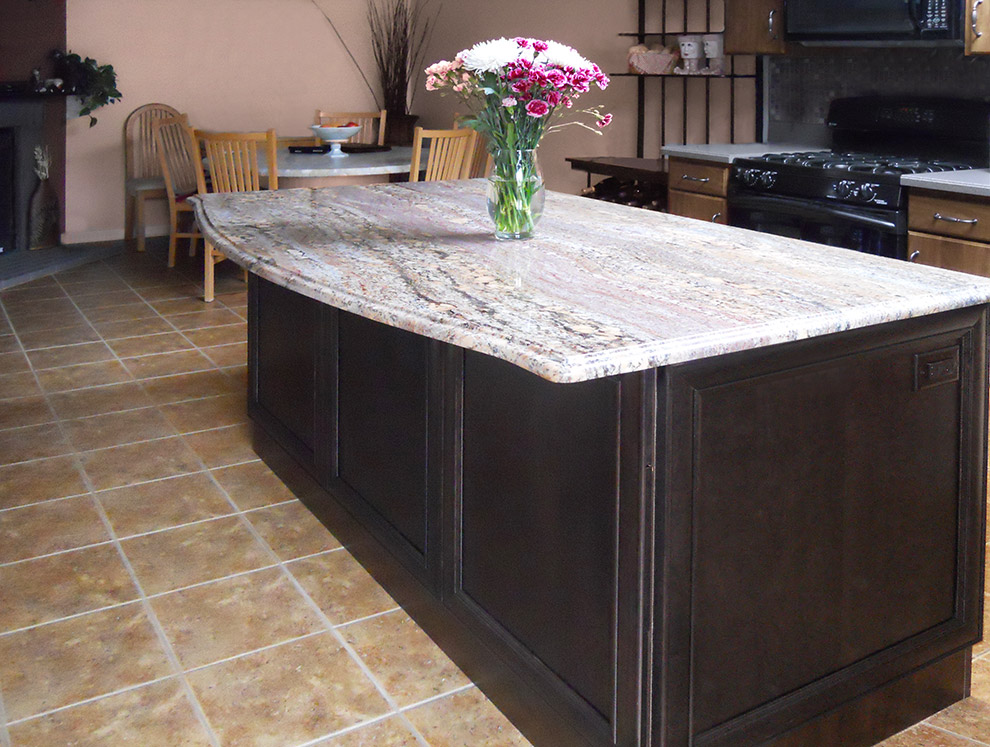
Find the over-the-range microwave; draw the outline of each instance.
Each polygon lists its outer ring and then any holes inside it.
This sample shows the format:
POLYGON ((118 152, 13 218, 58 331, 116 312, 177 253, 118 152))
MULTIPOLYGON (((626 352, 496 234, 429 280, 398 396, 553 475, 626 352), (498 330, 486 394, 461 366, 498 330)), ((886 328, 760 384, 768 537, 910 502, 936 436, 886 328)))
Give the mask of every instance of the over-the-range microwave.
POLYGON ((786 0, 785 11, 787 38, 792 41, 819 44, 895 45, 910 44, 960 44, 963 39, 964 0, 786 0))

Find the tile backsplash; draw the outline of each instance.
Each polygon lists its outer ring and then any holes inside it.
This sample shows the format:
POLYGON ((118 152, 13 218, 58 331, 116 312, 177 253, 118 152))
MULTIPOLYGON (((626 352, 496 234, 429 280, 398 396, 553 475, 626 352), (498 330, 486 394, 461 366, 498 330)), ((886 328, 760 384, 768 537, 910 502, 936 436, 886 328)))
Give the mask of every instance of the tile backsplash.
POLYGON ((775 141, 798 138, 811 142, 827 142, 827 131, 824 124, 830 100, 841 97, 877 94, 890 95, 905 94, 990 99, 990 56, 965 57, 959 48, 797 48, 786 56, 766 57, 768 140, 775 141))

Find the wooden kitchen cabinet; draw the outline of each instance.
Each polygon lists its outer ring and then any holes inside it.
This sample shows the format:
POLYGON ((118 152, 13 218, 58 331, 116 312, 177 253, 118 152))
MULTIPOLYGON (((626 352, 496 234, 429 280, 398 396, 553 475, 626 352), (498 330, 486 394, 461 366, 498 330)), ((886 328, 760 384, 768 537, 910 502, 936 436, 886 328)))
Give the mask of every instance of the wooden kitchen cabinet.
POLYGON ((726 223, 727 209, 726 197, 730 167, 727 165, 681 158, 670 158, 668 170, 668 211, 672 214, 718 223, 726 223))
POLYGON ((785 52, 784 27, 784 0, 725 0, 725 31, 724 46, 726 54, 781 54, 785 52))
POLYGON ((908 257, 916 262, 990 277, 990 199, 932 191, 912 189, 909 196, 909 220, 908 257))
POLYGON ((967 0, 964 20, 966 28, 965 41, 965 54, 990 54, 990 0, 967 0))

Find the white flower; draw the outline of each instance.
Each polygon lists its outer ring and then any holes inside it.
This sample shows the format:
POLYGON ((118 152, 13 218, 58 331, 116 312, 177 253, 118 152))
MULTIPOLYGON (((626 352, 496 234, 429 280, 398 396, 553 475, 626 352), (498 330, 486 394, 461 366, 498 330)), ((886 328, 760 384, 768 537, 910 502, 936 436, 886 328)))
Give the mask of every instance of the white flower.
POLYGON ((510 96, 503 98, 501 103, 503 107, 510 108, 516 106, 518 102, 515 98, 510 96))
POLYGON ((524 56, 532 57, 532 50, 522 49, 514 40, 501 38, 479 43, 468 49, 461 52, 458 57, 463 60, 463 65, 466 69, 478 72, 492 72, 504 67, 509 63, 524 56))
POLYGON ((591 68, 592 63, 581 55, 574 48, 549 39, 546 43, 548 48, 541 54, 548 63, 564 68, 569 67, 577 69, 580 68, 591 68))

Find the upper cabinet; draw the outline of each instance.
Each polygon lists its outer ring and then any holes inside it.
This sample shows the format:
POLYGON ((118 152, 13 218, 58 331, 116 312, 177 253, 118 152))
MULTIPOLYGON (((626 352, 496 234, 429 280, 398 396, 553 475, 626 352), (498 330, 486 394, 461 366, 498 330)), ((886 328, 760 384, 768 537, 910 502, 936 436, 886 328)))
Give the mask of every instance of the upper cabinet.
POLYGON ((966 54, 990 54, 990 0, 967 0, 965 20, 966 28, 965 40, 966 54))
MULTIPOLYGON (((725 35, 724 46, 726 54, 780 54, 785 52, 784 0, 725 0, 725 35)), ((969 0, 969 2, 983 2, 985 6, 990 0, 969 0)))

